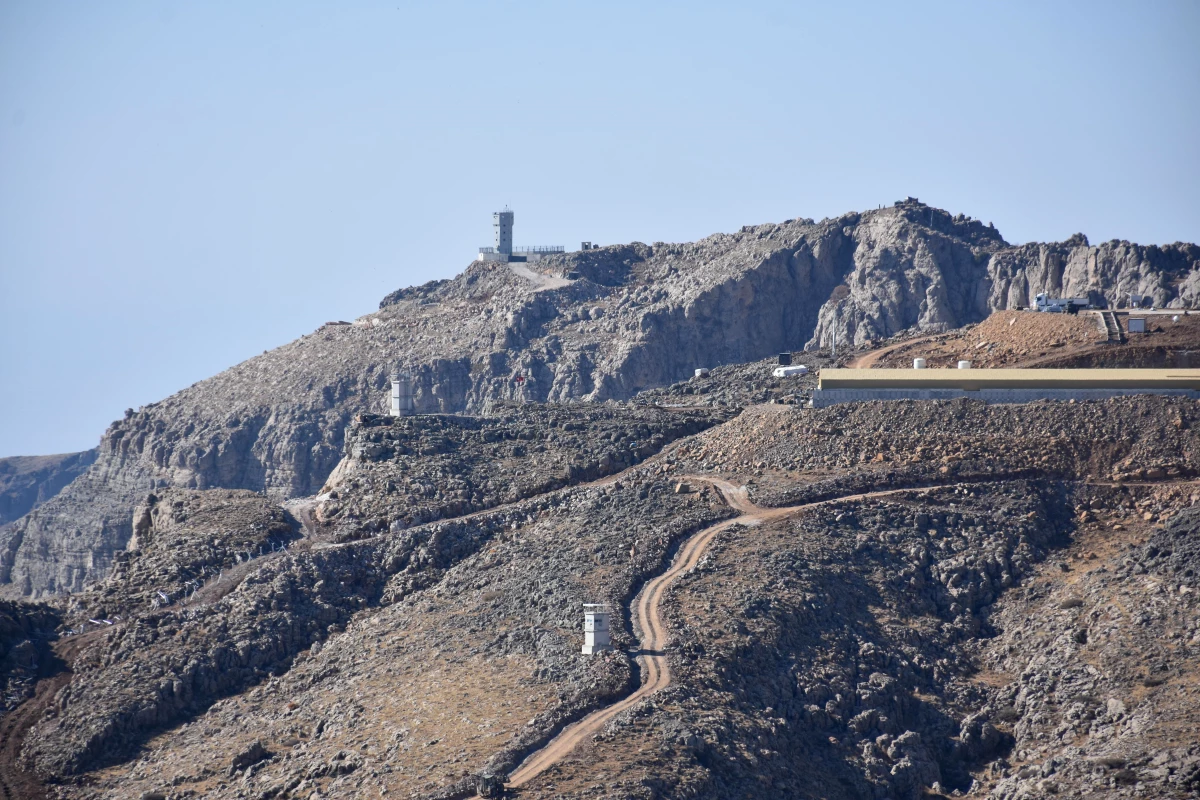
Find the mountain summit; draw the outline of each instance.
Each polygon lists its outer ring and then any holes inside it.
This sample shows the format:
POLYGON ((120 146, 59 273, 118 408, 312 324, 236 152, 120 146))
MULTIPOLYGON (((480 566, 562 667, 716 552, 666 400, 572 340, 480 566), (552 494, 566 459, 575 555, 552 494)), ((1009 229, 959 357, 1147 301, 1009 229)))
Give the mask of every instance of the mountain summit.
POLYGON ((1081 234, 1060 243, 1009 246, 992 226, 908 199, 895 206, 823 220, 795 219, 711 236, 691 244, 628 244, 548 256, 529 265, 474 261, 457 277, 394 292, 354 324, 332 324, 125 416, 106 431, 95 463, 62 493, 0 533, 0 584, 9 595, 40 597, 75 591, 104 576, 133 534, 132 512, 148 491, 169 487, 251 489, 282 499, 315 494, 341 458, 344 433, 354 414, 382 411, 389 374, 402 366, 412 374, 418 412, 479 413, 504 400, 551 402, 622 400, 687 377, 696 368, 743 362, 832 342, 859 345, 910 329, 937 333, 982 320, 995 310, 1031 306, 1037 293, 1094 297, 1118 307, 1131 292, 1151 297, 1157 306, 1192 305, 1200 301, 1200 248, 1193 244, 1141 246, 1118 240, 1092 247, 1081 234))

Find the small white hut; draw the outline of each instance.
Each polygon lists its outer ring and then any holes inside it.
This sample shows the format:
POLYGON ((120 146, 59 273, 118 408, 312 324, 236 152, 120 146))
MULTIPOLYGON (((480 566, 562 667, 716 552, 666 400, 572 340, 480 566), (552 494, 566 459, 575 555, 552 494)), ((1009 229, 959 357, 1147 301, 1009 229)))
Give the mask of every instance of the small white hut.
POLYGON ((595 604, 585 603, 583 607, 585 615, 584 626, 584 635, 585 639, 581 653, 589 655, 613 649, 610 638, 610 613, 606 604, 595 604))

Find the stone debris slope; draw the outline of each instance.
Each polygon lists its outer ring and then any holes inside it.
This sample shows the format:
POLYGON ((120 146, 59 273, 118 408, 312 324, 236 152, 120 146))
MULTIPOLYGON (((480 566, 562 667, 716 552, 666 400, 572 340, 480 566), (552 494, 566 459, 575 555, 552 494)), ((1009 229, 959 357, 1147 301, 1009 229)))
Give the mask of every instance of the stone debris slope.
POLYGON ((118 795, 140 785, 149 791, 173 781, 182 794, 207 796, 267 791, 310 792, 317 788, 356 796, 371 786, 428 791, 510 768, 565 720, 626 689, 631 679, 629 658, 618 653, 594 661, 578 656, 579 604, 590 599, 622 604, 645 577, 658 569, 673 541, 728 512, 715 498, 674 494, 663 479, 640 471, 608 486, 568 488, 463 522, 431 523, 408 531, 268 561, 231 593, 210 606, 146 613, 97 642, 75 662, 75 677, 56 714, 31 731, 26 749, 35 770, 64 775, 115 764, 91 775, 118 795), (237 758, 260 740, 272 759, 248 769, 237 758), (139 745, 159 756, 126 761, 139 745))
POLYGON ((914 202, 815 222, 807 218, 745 228, 687 244, 619 245, 538 261, 536 278, 505 264, 474 262, 459 277, 393 292, 377 311, 349 324, 332 324, 128 415, 105 432, 96 461, 71 487, 0 534, 0 582, 10 594, 42 597, 79 590, 104 576, 132 534, 132 511, 147 491, 168 487, 250 489, 283 499, 316 494, 341 458, 344 433, 355 414, 381 412, 389 373, 402 364, 414 374, 418 411, 485 414, 497 400, 528 400, 558 402, 620 400, 688 378, 696 367, 740 363, 837 339, 849 346, 883 338, 911 328, 934 333, 981 320, 994 310, 1030 304, 1035 293, 1102 295, 1113 304, 1132 291, 1152 296, 1157 306, 1191 304, 1197 297, 1200 252, 1195 245, 1140 246, 1118 241, 1092 247, 1080 236, 1058 244, 1009 246, 991 226, 914 202))
POLYGON ((1195 797, 1200 791, 1200 747, 1194 726, 1200 698, 1200 632, 1197 628, 1197 508, 1188 508, 1175 517, 1171 510, 1196 499, 1194 484, 1186 497, 1140 492, 1097 492, 1080 503, 1077 542, 1058 563, 1048 564, 1008 602, 999 603, 993 622, 1000 635, 977 645, 977 662, 994 688, 988 698, 997 719, 1008 721, 1014 738, 1007 765, 994 765, 980 777, 996 797, 1006 798, 1052 794, 1075 796, 1085 787, 1102 796, 1195 797), (1157 516, 1166 520, 1160 528, 1147 523, 1157 516))
POLYGON ((699 432, 729 418, 735 411, 677 410, 608 405, 497 404, 489 417, 435 415, 399 418, 362 414, 347 432, 346 456, 327 482, 315 511, 317 521, 339 542, 383 531, 397 531, 420 523, 472 513, 584 481, 595 480, 638 464, 674 440, 699 432))
POLYGON ((997 311, 977 325, 968 326, 943 334, 888 343, 884 353, 863 366, 882 368, 912 368, 913 358, 926 357, 928 368, 954 368, 958 360, 970 360, 976 368, 1055 367, 1128 367, 1151 368, 1191 367, 1195 350, 1200 349, 1200 315, 1191 314, 1147 316, 1146 334, 1128 334, 1128 317, 1137 313, 1122 314, 1115 317, 1125 333, 1125 342, 1110 343, 1100 318, 1094 313, 1056 314, 1028 311, 997 311))
POLYGON ((809 374, 783 377, 777 377, 772 374, 778 366, 777 357, 747 364, 725 365, 713 368, 707 376, 693 377, 661 388, 643 391, 634 398, 633 403, 671 407, 713 407, 742 408, 753 405, 767 403, 791 405, 803 405, 811 399, 821 367, 834 366, 834 361, 827 350, 794 353, 793 365, 809 367, 809 374))
POLYGON ((1033 473, 1071 479, 1181 479, 1200 475, 1200 452, 1195 430, 1199 413, 1195 402, 1186 399, 1147 396, 1078 403, 1048 402, 987 405, 971 401, 904 401, 859 403, 822 409, 792 409, 770 405, 750 409, 726 425, 674 446, 671 451, 685 471, 718 471, 744 478, 754 501, 767 506, 793 505, 825 489, 827 480, 847 486, 892 485, 899 481, 946 481, 958 476, 1019 476, 1033 473))
POLYGON ((662 593, 670 685, 614 715, 601 731, 515 792, 518 797, 725 797, 745 795, 848 798, 1095 796, 1194 796, 1199 754, 1191 726, 1200 706, 1193 673, 1200 646, 1196 625, 1195 502, 1200 496, 1196 403, 1139 396, 1100 402, 987 406, 969 401, 869 403, 815 410, 779 403, 750 406, 740 413, 633 406, 502 406, 485 418, 364 416, 353 423, 334 492, 293 520, 259 494, 222 490, 157 491, 139 513, 137 546, 111 578, 76 598, 69 627, 99 607, 124 611, 118 623, 76 636, 70 676, 24 738, 20 762, 0 768, 49 780, 61 797, 223 797, 498 796, 511 771, 570 723, 625 697, 640 684, 630 606, 643 584, 666 571, 680 543, 738 515, 705 479, 741 484, 772 516, 719 528, 704 556, 662 593), (257 542, 262 555, 231 568, 231 581, 157 608, 147 595, 147 576, 168 576, 178 585, 257 542), (608 602, 615 610, 612 654, 580 655, 582 602, 608 602), (445 477, 458 468, 467 490, 445 477), (500 485, 493 467, 515 478, 500 485))
POLYGON ((149 494, 134 513, 134 533, 126 550, 117 553, 113 570, 90 591, 71 598, 68 608, 68 619, 83 628, 90 619, 128 618, 149 610, 183 604, 205 585, 217 586, 234 580, 240 566, 281 550, 300 537, 299 526, 283 509, 262 495, 242 490, 216 490, 206 491, 169 489, 149 494))

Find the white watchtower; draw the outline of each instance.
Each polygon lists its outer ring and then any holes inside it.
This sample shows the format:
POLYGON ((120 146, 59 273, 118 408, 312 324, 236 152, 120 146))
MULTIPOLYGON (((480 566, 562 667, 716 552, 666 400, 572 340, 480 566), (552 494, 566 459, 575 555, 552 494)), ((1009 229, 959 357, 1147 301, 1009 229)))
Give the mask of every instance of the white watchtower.
POLYGON ((407 372, 401 372, 391 376, 390 416, 407 416, 414 414, 414 405, 411 375, 407 372))
POLYGON ((495 246, 496 253, 508 255, 513 254, 513 243, 512 234, 514 218, 514 212, 507 210, 494 212, 493 219, 495 246))
POLYGON ((585 615, 584 626, 584 635, 585 639, 581 653, 589 655, 613 649, 610 638, 610 613, 606 604, 593 604, 585 603, 583 607, 585 615))

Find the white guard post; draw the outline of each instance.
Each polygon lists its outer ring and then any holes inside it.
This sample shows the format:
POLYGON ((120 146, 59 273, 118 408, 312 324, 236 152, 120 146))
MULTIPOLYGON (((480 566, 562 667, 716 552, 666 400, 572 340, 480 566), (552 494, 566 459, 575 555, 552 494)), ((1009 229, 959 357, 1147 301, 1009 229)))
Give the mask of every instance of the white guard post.
POLYGON ((581 653, 589 655, 613 649, 610 638, 610 614, 606 604, 590 604, 584 603, 585 618, 584 623, 584 635, 585 639, 581 653))

